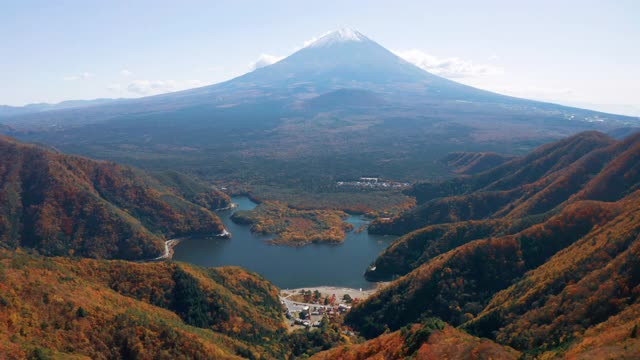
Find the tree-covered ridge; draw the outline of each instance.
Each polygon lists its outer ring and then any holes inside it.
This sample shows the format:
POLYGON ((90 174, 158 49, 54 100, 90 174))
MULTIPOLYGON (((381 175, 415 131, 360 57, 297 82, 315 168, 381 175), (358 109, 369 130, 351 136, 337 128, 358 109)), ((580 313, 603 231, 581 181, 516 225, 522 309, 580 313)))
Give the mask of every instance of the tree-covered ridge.
POLYGON ((304 358, 337 345, 351 343, 358 338, 352 334, 347 335, 338 320, 324 319, 318 329, 286 331, 278 289, 261 277, 237 267, 199 268, 180 263, 166 262, 135 263, 117 260, 99 260, 32 255, 20 250, 0 250, 0 359, 46 358, 118 359, 123 358, 158 359, 291 359, 304 358))
MULTIPOLYGON (((637 314, 640 289, 640 193, 636 192, 619 202, 625 210, 606 224, 593 230, 589 234, 557 254, 545 263, 527 274, 510 287, 496 294, 477 318, 464 326, 469 330, 525 350, 549 350, 580 339, 577 335, 606 322, 626 329, 627 338, 631 337, 634 326, 638 325, 638 318, 629 317, 629 312, 637 314)), ((604 332, 601 327, 597 332, 604 332)))
POLYGON ((285 357, 287 351, 283 345, 284 328, 276 289, 265 280, 237 268, 216 270, 218 274, 216 280, 205 270, 175 263, 157 263, 135 264, 129 262, 32 256, 19 251, 0 250, 0 355, 3 359, 44 358, 81 358, 104 359, 114 358, 173 359, 211 358, 220 359, 252 358, 279 359, 285 357), (254 291, 256 297, 246 297, 235 294, 254 291), (220 281, 228 279, 223 286, 220 281))
POLYGON ((174 193, 195 204, 211 210, 216 210, 228 207, 231 203, 230 197, 218 189, 212 187, 194 178, 175 171, 168 170, 168 171, 155 172, 151 174, 163 185, 171 189, 174 193))
POLYGON ((281 203, 275 202, 263 202, 252 210, 235 212, 231 217, 234 222, 251 225, 251 231, 261 234, 277 236, 270 243, 294 246, 301 246, 311 243, 339 243, 345 240, 345 231, 351 230, 354 226, 343 221, 348 216, 345 212, 334 210, 301 210, 293 209, 281 203))
POLYGON ((353 309, 347 319, 368 336, 376 335, 384 330, 385 326, 395 330, 411 321, 418 314, 439 317, 454 325, 459 325, 477 316, 496 292, 507 287, 526 272, 539 266, 556 253, 618 215, 620 211, 618 204, 591 202, 581 202, 568 207, 561 213, 540 224, 532 226, 516 234, 471 241, 440 254, 436 253, 413 271, 394 282, 366 301, 367 305, 353 309))
MULTIPOLYGON (((141 259, 159 256, 164 250, 163 241, 170 238, 192 234, 219 234, 223 229, 221 222, 212 212, 183 198, 180 193, 162 184, 157 180, 137 170, 107 162, 96 161, 85 158, 60 154, 36 146, 22 144, 4 136, 0 142, 0 246, 14 248, 19 246, 33 248, 47 255, 76 255, 99 258, 141 259)), ((214 196, 205 194, 201 196, 212 201, 214 196)))
POLYGON ((515 159, 495 168, 470 177, 463 177, 439 183, 418 184, 409 192, 417 198, 419 206, 391 219, 378 220, 370 226, 370 232, 402 234, 431 225, 471 220, 496 219, 502 218, 520 219, 549 212, 578 200, 595 200, 616 201, 637 188, 640 177, 637 162, 631 161, 640 155, 640 134, 633 135, 623 141, 616 141, 603 134, 595 132, 585 132, 555 143, 542 146, 525 157, 515 159))
MULTIPOLYGON (((543 178, 525 186, 517 204, 495 218, 430 225, 398 239, 377 259, 369 274, 375 274, 379 267, 382 275, 406 274, 352 309, 344 320, 369 338, 389 330, 395 331, 426 316, 436 316, 476 336, 485 337, 523 352, 523 358, 600 357, 634 358, 640 347, 638 335, 638 300, 640 292, 640 189, 640 135, 636 135, 589 152, 561 170, 553 170, 543 178), (524 208, 533 209, 546 201, 550 204, 542 212, 520 217, 511 215, 524 208), (527 193, 527 188, 537 190, 527 193)), ((462 198, 484 193, 480 191, 457 197, 456 202, 462 198)))
POLYGON ((519 352, 511 348, 499 345, 492 341, 471 336, 436 319, 426 319, 418 324, 409 325, 397 331, 383 335, 360 344, 347 345, 335 348, 315 355, 311 359, 324 360, 331 360, 335 359, 348 360, 373 359, 462 359, 468 360, 481 359, 519 359, 519 352))
POLYGON ((441 163, 449 168, 454 173, 462 175, 473 175, 496 167, 512 159, 512 157, 490 152, 452 152, 439 161, 441 163))
POLYGON ((229 268, 201 269, 182 264, 161 262, 149 264, 145 263, 139 264, 121 261, 99 262, 87 259, 78 261, 83 265, 83 272, 78 274, 92 281, 97 281, 119 293, 175 312, 187 323, 194 326, 211 329, 228 335, 247 340, 259 340, 266 334, 282 332, 281 311, 277 289, 271 284, 260 276, 235 267, 229 268))
MULTIPOLYGON (((429 201, 422 206, 430 211, 424 213, 421 208, 407 212, 388 222, 378 221, 369 228, 374 232, 382 229, 409 228, 421 223, 434 224, 409 233, 394 242, 374 263, 375 271, 368 270, 367 277, 378 279, 387 279, 394 275, 403 275, 437 255, 473 240, 485 237, 513 234, 553 216, 572 204, 585 200, 615 201, 638 189, 640 185, 640 164, 636 159, 640 158, 640 135, 636 134, 622 141, 614 142, 607 146, 599 147, 559 170, 552 170, 549 175, 523 187, 505 191, 478 191, 465 195, 440 198, 429 201), (476 220, 455 221, 471 217, 476 220), (516 198, 511 203, 509 198, 516 198)), ((534 161, 542 154, 549 155, 549 149, 559 148, 563 151, 571 151, 560 144, 569 143, 585 144, 584 139, 601 138, 592 133, 585 133, 557 144, 546 145, 525 158, 534 161)), ((443 189, 455 182, 465 182, 469 177, 442 183, 443 189)), ((486 173, 502 173, 499 167, 486 173)), ((522 173, 514 169, 510 170, 514 173, 522 173)))
MULTIPOLYGON (((613 203, 609 203, 593 201, 578 201, 562 209, 557 209, 561 213, 552 212, 513 220, 505 218, 486 220, 479 220, 433 225, 410 233, 396 240, 380 254, 366 273, 368 277, 376 279, 389 279, 394 276, 404 275, 426 263, 437 256, 464 245, 474 240, 486 238, 501 238, 511 234, 518 238, 527 238, 533 234, 542 233, 551 238, 557 238, 564 234, 568 234, 566 238, 561 239, 558 246, 565 244, 570 239, 585 233, 584 231, 607 220, 619 211, 620 207, 613 203)), ((530 258, 536 255, 531 253, 530 258)), ((524 241, 529 245, 530 241, 524 241)))
POLYGON ((401 276, 406 274, 435 257, 457 247, 477 239, 514 234, 547 219, 551 214, 530 217, 516 221, 512 221, 504 219, 476 220, 432 225, 412 232, 403 236, 395 241, 379 255, 365 274, 369 279, 388 280, 396 276, 401 276))

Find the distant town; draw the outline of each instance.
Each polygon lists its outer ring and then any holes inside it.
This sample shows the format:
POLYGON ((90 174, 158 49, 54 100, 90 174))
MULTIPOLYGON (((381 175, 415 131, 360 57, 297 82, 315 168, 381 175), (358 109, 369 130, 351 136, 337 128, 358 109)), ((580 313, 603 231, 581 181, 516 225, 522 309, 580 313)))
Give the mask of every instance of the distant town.
POLYGON ((405 188, 410 186, 411 184, 407 182, 399 182, 391 180, 384 179, 379 177, 361 177, 357 180, 347 181, 339 181, 335 183, 339 187, 354 187, 361 188, 380 189, 384 189, 405 188))

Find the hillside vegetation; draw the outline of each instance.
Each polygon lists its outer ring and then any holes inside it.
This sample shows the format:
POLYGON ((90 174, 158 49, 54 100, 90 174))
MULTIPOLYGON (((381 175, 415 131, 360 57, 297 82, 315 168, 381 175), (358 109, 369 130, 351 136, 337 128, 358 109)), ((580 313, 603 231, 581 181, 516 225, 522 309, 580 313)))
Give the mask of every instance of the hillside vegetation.
POLYGON ((396 331, 425 317, 437 317, 474 335, 487 338, 522 351, 525 358, 540 356, 544 358, 580 356, 595 358, 605 354, 616 354, 620 358, 632 358, 640 346, 637 336, 640 283, 640 220, 640 135, 636 134, 622 141, 615 141, 596 133, 586 133, 542 148, 525 157, 529 162, 518 159, 478 175, 435 184, 417 186, 413 191, 420 194, 423 206, 451 202, 467 205, 467 209, 474 209, 477 203, 472 201, 497 192, 525 194, 476 219, 433 224, 431 219, 420 219, 416 210, 392 220, 396 224, 417 219, 428 226, 401 237, 382 253, 368 272, 369 277, 387 278, 396 275, 404 275, 351 310, 345 321, 367 337, 373 338, 389 330, 396 331), (439 196, 473 188, 463 195, 439 196), (543 160, 551 155, 553 162, 543 160))
POLYGON ((46 255, 75 255, 98 258, 143 259, 159 256, 164 250, 164 241, 170 238, 194 234, 215 235, 223 230, 222 224, 216 215, 208 209, 228 203, 228 198, 216 191, 202 188, 197 192, 194 187, 188 190, 183 179, 179 184, 164 185, 156 179, 137 170, 108 162, 96 161, 81 157, 64 155, 32 145, 21 144, 9 138, 0 137, 0 247, 11 248, 22 247, 33 248, 46 255))
POLYGON ((324 360, 331 360, 335 359, 348 360, 373 359, 403 359, 407 358, 422 359, 456 359, 463 360, 486 359, 518 359, 519 354, 516 350, 499 345, 491 341, 471 336, 448 325, 438 319, 427 319, 419 324, 410 325, 392 333, 385 334, 361 344, 343 346, 317 354, 311 359, 324 360))
POLYGON ((473 175, 490 169, 500 165, 512 159, 512 157, 506 156, 500 154, 488 152, 479 152, 475 153, 471 152, 452 152, 439 161, 449 168, 455 173, 463 175, 473 175))
MULTIPOLYGON (((57 153, 2 137, 0 143, 0 267, 0 359, 105 359, 128 358, 153 359, 294 359, 312 357, 318 359, 474 359, 637 358, 640 345, 640 133, 618 141, 590 131, 541 148, 481 173, 437 183, 419 184, 410 190, 420 205, 388 220, 375 222, 372 230, 404 233, 376 259, 366 274, 369 278, 393 280, 366 300, 355 302, 345 316, 323 321, 316 329, 287 332, 277 288, 259 276, 236 267, 205 269, 169 261, 137 263, 109 258, 136 259, 158 256, 166 238, 197 233, 217 234, 223 227, 211 210, 228 205, 228 197, 203 183, 174 172, 155 173, 153 177, 131 168, 57 153)), ((233 220, 252 224, 253 231, 277 235, 275 241, 301 245, 313 241, 337 242, 345 235, 344 211, 293 208, 281 203, 264 202, 251 212, 237 212, 233 220)))
POLYGON ((345 238, 345 232, 353 229, 352 225, 343 221, 348 215, 342 211, 330 210, 297 210, 288 207, 284 204, 276 202, 265 202, 258 205, 255 209, 235 212, 232 216, 233 222, 251 225, 251 232, 267 235, 275 235, 274 239, 268 240, 274 244, 301 246, 312 243, 330 243, 334 244, 343 242, 345 238))
POLYGON ((237 268, 225 268, 205 270, 174 263, 158 263, 136 264, 130 262, 33 256, 23 252, 1 250, 0 256, 0 357, 4 359, 45 358, 111 359, 120 358, 163 359, 211 358, 220 359, 253 358, 283 358, 285 351, 281 343, 285 332, 276 288, 258 276, 237 268))
MULTIPOLYGON (((544 145, 523 158, 517 158, 495 168, 473 176, 462 177, 439 183, 430 183, 418 184, 407 193, 416 197, 418 203, 417 207, 392 219, 374 222, 370 227, 370 233, 405 234, 429 225, 462 221, 504 217, 511 219, 516 219, 547 212, 567 201, 574 195, 586 187, 593 177, 603 172, 606 165, 618 156, 622 158, 637 151, 639 134, 622 142, 618 142, 599 132, 585 132, 555 143, 544 145)), ((611 188, 612 194, 621 191, 611 188)), ((590 199, 582 195, 581 199, 590 199)))

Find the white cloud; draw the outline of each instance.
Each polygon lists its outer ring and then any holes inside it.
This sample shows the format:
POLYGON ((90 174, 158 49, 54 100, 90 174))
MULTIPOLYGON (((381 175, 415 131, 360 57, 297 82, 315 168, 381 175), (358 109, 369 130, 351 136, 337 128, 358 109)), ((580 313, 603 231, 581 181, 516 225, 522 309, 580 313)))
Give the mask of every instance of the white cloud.
POLYGON ((434 74, 448 78, 458 78, 473 77, 491 75, 498 75, 504 73, 504 70, 500 67, 484 64, 476 64, 470 61, 461 59, 456 57, 445 58, 441 58, 416 49, 402 51, 393 51, 396 55, 421 68, 434 74))
POLYGON ((312 37, 311 39, 304 41, 303 46, 303 47, 307 47, 321 38, 331 33, 333 31, 328 31, 316 37, 312 37))
POLYGON ((253 62, 249 65, 251 70, 255 70, 266 66, 271 65, 283 59, 285 57, 283 56, 279 56, 267 54, 261 54, 256 61, 253 62))
MULTIPOLYGON (((504 73, 503 68, 498 66, 486 64, 476 64, 471 61, 462 59, 456 57, 442 58, 432 55, 417 49, 412 49, 403 51, 393 51, 396 55, 421 68, 434 74, 448 78, 472 78, 474 77, 499 75, 504 73)), ((251 71, 276 63, 287 56, 281 56, 262 53, 255 62, 252 62, 249 66, 251 71)), ((331 33, 330 31, 315 37, 313 37, 303 42, 303 48, 307 47, 323 37, 331 33)), ((496 55, 492 55, 487 59, 493 62, 500 58, 496 55)), ((302 47, 295 47, 292 52, 299 51, 302 47)))
POLYGON ((85 80, 90 78, 94 76, 95 75, 89 72, 83 72, 83 73, 72 75, 66 76, 62 78, 66 81, 85 80))
MULTIPOLYGON (((288 56, 282 56, 267 54, 262 53, 256 60, 248 65, 251 71, 273 64, 283 59, 288 56)), ((319 39, 331 33, 333 31, 328 31, 318 36, 313 37, 303 42, 303 46, 297 46, 293 48, 292 53, 296 52, 301 49, 310 45, 315 42, 319 39)))
POLYGON ((127 77, 132 75, 133 73, 130 71, 126 69, 122 69, 120 72, 121 75, 127 77))
POLYGON ((184 81, 166 80, 135 80, 127 85, 126 90, 130 93, 141 95, 154 95, 183 90, 207 85, 208 84, 200 80, 188 80, 184 81))

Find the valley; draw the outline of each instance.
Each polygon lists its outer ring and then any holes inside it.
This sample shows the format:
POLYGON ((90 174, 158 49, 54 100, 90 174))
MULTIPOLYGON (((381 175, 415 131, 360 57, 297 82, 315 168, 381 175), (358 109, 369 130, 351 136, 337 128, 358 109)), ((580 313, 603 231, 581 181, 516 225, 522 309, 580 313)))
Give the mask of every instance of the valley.
MULTIPOLYGON (((472 351, 482 356, 532 359, 598 355, 603 348, 624 358, 637 352, 638 300, 639 183, 640 134, 633 134, 620 141, 598 132, 585 132, 541 146, 524 156, 509 158, 484 171, 440 181, 420 182, 400 192, 371 191, 378 196, 413 197, 415 207, 366 213, 377 219, 333 209, 306 210, 242 196, 229 196, 206 182, 174 172, 147 174, 134 168, 68 155, 3 137, 2 188, 3 209, 0 275, 10 287, 0 285, 0 316, 9 319, 0 331, 3 356, 18 359, 26 354, 119 353, 135 351, 153 356, 161 349, 193 354, 214 350, 216 357, 315 358, 359 358, 365 354, 399 358, 411 356, 452 356, 472 351), (315 227, 331 229, 325 216, 334 217, 344 239, 334 243, 273 241, 289 231, 319 232, 300 225, 298 217, 314 222, 315 227), (151 350, 149 341, 118 329, 146 329, 156 347, 151 350), (85 345, 75 329, 105 345, 98 348, 85 345), (152 254, 161 261, 142 263, 106 259, 145 260, 152 254), (16 299, 30 293, 29 312, 16 299), (164 246, 171 242, 172 259, 162 259, 164 246), (174 333, 189 334, 189 342, 176 342, 174 333), (140 238, 120 240, 113 235, 140 234, 140 238), (103 209, 97 219, 87 209, 103 209), (26 282, 24 269, 38 280, 26 282), (44 285, 58 278, 59 288, 44 285), (35 340, 39 329, 46 329, 41 340, 35 340), (151 246, 152 251, 140 251, 137 246, 151 246), (257 232, 256 225, 273 227, 257 232), (63 343, 49 335, 64 336, 63 343), (19 310, 23 316, 9 316, 19 310)), ((483 157, 463 155, 474 162, 483 157)))
MULTIPOLYGON (((0 359, 92 359, 332 359, 462 359, 638 359, 640 347, 640 119, 499 94, 457 82, 426 70, 355 30, 344 28, 312 39, 286 57, 260 56, 275 61, 219 83, 191 88, 179 86, 172 80, 132 80, 126 91, 139 92, 138 97, 0 107, 0 359)), ((87 71, 62 77, 69 88, 104 79, 87 71)), ((440 68, 462 63, 457 57, 442 61, 429 56, 440 68)), ((467 71, 493 68, 465 63, 467 71)), ((129 69, 119 70, 121 80, 134 75, 129 69)), ((125 91, 123 86, 110 84, 110 90, 125 91)), ((206 34, 208 41, 228 37, 206 34)))

